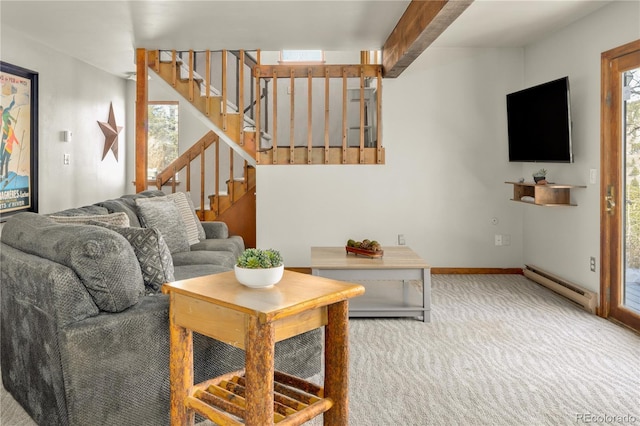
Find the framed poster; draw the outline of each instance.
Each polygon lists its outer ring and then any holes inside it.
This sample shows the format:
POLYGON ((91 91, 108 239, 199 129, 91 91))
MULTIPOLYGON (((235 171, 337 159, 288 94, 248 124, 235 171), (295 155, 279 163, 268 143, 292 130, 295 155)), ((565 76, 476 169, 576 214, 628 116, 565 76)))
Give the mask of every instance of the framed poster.
POLYGON ((0 86, 1 90, 0 107, 2 137, 0 147, 0 221, 4 221, 9 216, 16 213, 25 211, 38 212, 38 206, 38 97, 38 73, 0 61, 0 86))

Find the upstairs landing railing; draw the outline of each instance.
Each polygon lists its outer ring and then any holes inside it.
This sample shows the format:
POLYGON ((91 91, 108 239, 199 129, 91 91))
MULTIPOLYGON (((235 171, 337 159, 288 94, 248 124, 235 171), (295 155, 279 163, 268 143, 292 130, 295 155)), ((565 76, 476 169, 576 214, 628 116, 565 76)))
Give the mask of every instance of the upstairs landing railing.
POLYGON ((262 126, 269 126, 273 149, 257 154, 258 164, 384 164, 384 152, 380 122, 382 103, 382 69, 380 65, 357 65, 255 65, 254 72, 257 87, 261 87, 261 81, 273 80, 270 88, 272 103, 259 102, 256 107, 256 124, 258 135, 262 126), (357 142, 353 143, 349 136, 357 133, 357 142), (298 132, 298 128, 306 129, 306 137, 298 132), (279 87, 280 83, 286 87, 286 94, 279 87), (279 98, 284 95, 289 96, 283 101, 279 98), (349 108, 355 103, 358 109, 349 108), (321 133, 321 138, 313 137, 321 133), (271 121, 268 117, 271 110, 271 121))

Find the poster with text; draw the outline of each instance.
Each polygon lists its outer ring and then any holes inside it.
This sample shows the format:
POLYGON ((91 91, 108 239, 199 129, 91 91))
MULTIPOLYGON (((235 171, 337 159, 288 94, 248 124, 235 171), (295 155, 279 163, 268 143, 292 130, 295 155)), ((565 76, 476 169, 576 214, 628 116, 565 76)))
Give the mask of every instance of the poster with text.
POLYGON ((9 216, 18 212, 27 211, 37 212, 37 99, 38 77, 37 73, 0 61, 0 86, 1 90, 0 107, 2 137, 0 147, 0 219, 4 220, 9 216))

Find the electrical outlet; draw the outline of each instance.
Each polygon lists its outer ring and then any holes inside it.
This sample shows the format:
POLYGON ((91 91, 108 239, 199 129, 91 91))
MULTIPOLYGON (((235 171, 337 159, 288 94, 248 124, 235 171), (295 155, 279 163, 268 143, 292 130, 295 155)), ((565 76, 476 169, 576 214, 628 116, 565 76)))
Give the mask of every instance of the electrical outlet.
POLYGON ((404 234, 398 234, 398 245, 406 245, 405 238, 404 234))
POLYGON ((65 153, 63 156, 63 165, 69 165, 70 163, 70 154, 65 153))
POLYGON ((494 240, 495 246, 502 246, 503 244, 503 236, 500 234, 495 234, 494 236, 494 240))
POLYGON ((592 272, 596 272, 596 258, 594 257, 590 257, 590 271, 592 272))

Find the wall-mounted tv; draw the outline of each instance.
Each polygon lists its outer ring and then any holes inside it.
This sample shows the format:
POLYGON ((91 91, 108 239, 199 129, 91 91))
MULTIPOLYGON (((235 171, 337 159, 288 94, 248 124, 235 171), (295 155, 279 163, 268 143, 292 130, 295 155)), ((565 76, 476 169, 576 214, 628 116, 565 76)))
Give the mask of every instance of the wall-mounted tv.
POLYGON ((565 77, 506 95, 507 96, 508 142, 510 162, 573 162, 571 125, 569 79, 565 77))

